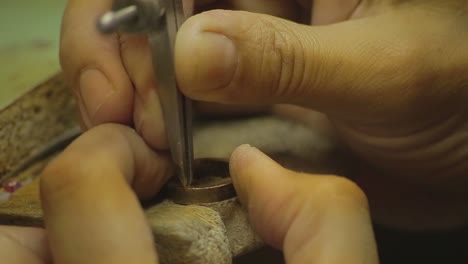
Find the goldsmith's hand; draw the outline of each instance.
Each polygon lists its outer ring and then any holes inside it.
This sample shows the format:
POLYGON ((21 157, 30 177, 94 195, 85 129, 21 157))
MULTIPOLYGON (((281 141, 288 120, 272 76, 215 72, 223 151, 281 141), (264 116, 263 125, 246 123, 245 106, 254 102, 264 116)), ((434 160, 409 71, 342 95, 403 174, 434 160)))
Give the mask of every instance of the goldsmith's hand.
POLYGON ((239 11, 214 10, 193 16, 180 29, 176 45, 176 67, 179 85, 187 95, 198 100, 226 103, 248 103, 291 104, 325 113, 339 136, 365 163, 373 167, 374 171, 360 174, 356 180, 364 189, 370 200, 375 219, 379 222, 399 227, 416 229, 443 228, 466 224, 468 220, 466 205, 468 201, 468 162, 468 76, 468 0, 397 1, 389 0, 366 1, 350 0, 297 1, 299 5, 292 1, 247 1, 207 1, 213 6, 255 10, 281 16, 288 19, 239 11), (290 21, 303 21, 307 15, 300 12, 301 8, 308 11, 313 10, 311 26, 290 21))
MULTIPOLYGON (((159 99, 157 92, 157 84, 154 79, 150 51, 146 35, 118 34, 104 36, 96 31, 96 22, 99 16, 111 8, 113 0, 94 1, 90 0, 68 0, 66 9, 63 17, 60 44, 60 59, 65 78, 77 100, 80 113, 82 129, 86 130, 100 124, 107 123, 119 123, 134 127, 137 131, 152 148, 167 150, 168 146, 159 99)), ((265 12, 284 17, 295 18, 301 11, 293 1, 243 1, 224 2, 221 6, 258 12, 265 12)), ((226 114, 233 113, 247 113, 265 110, 265 106, 245 105, 241 107, 226 107, 218 104, 204 103, 195 104, 198 110, 204 113, 215 112, 226 114)), ((220 6, 213 1, 201 0, 183 0, 188 5, 194 4, 195 8, 198 12, 203 10, 220 6)), ((201 59, 211 61, 214 57, 207 57, 201 59)), ((216 72, 209 76, 217 80, 216 72)))
MULTIPOLYGON (((272 16, 236 11, 211 11, 191 17, 179 32, 176 47, 176 71, 180 86, 187 95, 197 100, 226 103, 271 104, 292 104, 326 113, 339 136, 368 164, 375 168, 375 172, 363 174, 356 179, 370 197, 374 216, 380 222, 407 228, 442 228, 466 223, 468 214, 466 210, 467 164, 468 149, 466 141, 467 112, 468 30, 468 0, 414 0, 396 1, 390 0, 366 1, 352 0, 278 1, 256 0, 219 1, 201 0, 195 2, 200 11, 218 7, 266 13, 272 16), (298 24, 290 21, 303 22, 313 26, 298 24)), ((102 38, 95 30, 95 19, 110 7, 111 1, 69 0, 62 31, 61 60, 67 79, 74 88, 86 127, 107 122, 117 122, 133 126, 154 149, 167 149, 162 118, 151 70, 150 58, 146 40, 140 36, 116 35, 102 38)), ((300 113, 303 117, 307 111, 301 109, 300 113)))
POLYGON ((232 155, 230 163, 231 173, 239 198, 248 211, 251 223, 255 230, 266 243, 283 251, 287 264, 293 264, 312 263, 317 264, 342 263, 359 264, 357 263, 378 264, 378 258, 366 196, 357 185, 345 178, 327 175, 315 175, 293 172, 282 167, 255 148, 244 145, 236 149, 232 155))
POLYGON ((118 125, 103 125, 90 130, 74 142, 57 158, 48 165, 41 175, 40 189, 42 206, 45 216, 45 230, 31 228, 9 227, 0 227, 0 250, 3 263, 15 264, 108 263, 157 263, 157 257, 150 229, 138 199, 146 199, 153 196, 160 188, 170 173, 171 168, 167 157, 152 151, 132 129, 118 125))
POLYGON ((110 36, 102 36, 96 29, 96 23, 99 17, 112 7, 113 0, 96 1, 92 0, 69 0, 63 17, 60 47, 60 59, 66 80, 73 91, 78 103, 81 115, 82 128, 85 130, 104 123, 117 123, 134 126, 152 148, 157 149, 168 149, 161 109, 154 79, 150 52, 146 36, 140 35, 114 34, 110 36))
MULTIPOLYGON (((111 8, 113 0, 69 0, 63 18, 60 45, 60 59, 65 78, 77 100, 80 112, 82 127, 85 130, 104 123, 117 123, 135 127, 137 131, 153 149, 166 150, 168 146, 158 94, 152 66, 151 55, 146 35, 122 34, 114 34, 110 36, 104 36, 96 31, 96 22, 99 17, 111 8)), ((197 104, 198 108, 204 113, 206 108, 215 111, 231 111, 215 104, 197 104)), ((242 109, 235 112, 246 112, 255 111, 257 107, 242 109)), ((183 0, 186 4, 191 5, 195 0, 183 0)), ((203 5, 205 1, 195 1, 196 6, 203 5)))
MULTIPOLYGON (((157 263, 157 254, 155 250, 152 235, 137 197, 142 199, 149 198, 157 192, 165 180, 170 168, 165 157, 151 150, 132 129, 118 125, 103 125, 90 130, 77 140, 47 167, 41 175, 41 197, 45 218, 45 230, 32 228, 0 227, 0 254, 4 263, 16 264, 133 263, 157 263)), ((257 150, 247 146, 242 146, 232 154, 231 163, 231 173, 240 198, 247 206, 254 227, 267 243, 284 250, 288 263, 377 263, 376 249, 365 195, 351 182, 342 178, 328 176, 302 175, 282 168, 257 150)))

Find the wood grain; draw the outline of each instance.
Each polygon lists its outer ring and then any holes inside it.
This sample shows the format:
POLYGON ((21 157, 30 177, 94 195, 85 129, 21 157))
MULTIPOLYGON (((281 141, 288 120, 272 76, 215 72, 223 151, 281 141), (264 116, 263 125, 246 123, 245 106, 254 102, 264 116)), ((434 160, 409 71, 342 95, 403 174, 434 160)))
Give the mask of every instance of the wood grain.
POLYGON ((11 171, 15 166, 35 153, 35 151, 54 138, 61 135, 66 131, 78 125, 78 121, 75 104, 70 92, 66 86, 62 74, 57 74, 21 97, 5 108, 0 110, 0 183, 6 174, 11 171))
POLYGON ((0 225, 30 226, 39 227, 43 227, 43 215, 40 203, 39 194, 39 179, 37 178, 30 183, 13 194, 7 202, 0 203, 0 225))

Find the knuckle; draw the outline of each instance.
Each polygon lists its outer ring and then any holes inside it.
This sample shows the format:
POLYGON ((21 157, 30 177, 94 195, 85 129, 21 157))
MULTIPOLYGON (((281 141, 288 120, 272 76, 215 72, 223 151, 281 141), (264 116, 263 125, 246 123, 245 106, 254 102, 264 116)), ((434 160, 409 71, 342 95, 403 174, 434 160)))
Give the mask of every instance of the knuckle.
POLYGON ((362 207, 368 207, 368 202, 367 197, 361 188, 357 184, 350 180, 346 178, 337 176, 330 176, 330 178, 322 183, 319 188, 319 192, 326 198, 327 203, 332 204, 340 204, 345 203, 353 206, 362 207))
MULTIPOLYGON (((125 136, 124 126, 112 124, 107 124, 98 126, 86 133, 78 139, 80 148, 76 148, 75 142, 61 154, 50 162, 42 172, 40 178, 40 190, 42 199, 58 199, 65 198, 71 195, 83 185, 87 185, 96 180, 95 176, 96 166, 92 169, 89 164, 102 164, 102 166, 109 166, 109 152, 116 152, 115 148, 125 148, 129 147, 125 136), (82 149, 84 145, 91 146, 91 148, 82 149)), ((110 177, 113 175, 108 175, 104 173, 102 177, 110 177)), ((110 162, 114 162, 111 158, 110 162)))
MULTIPOLYGON (((91 131, 84 135, 84 137, 88 136, 88 139, 84 138, 84 140, 89 140, 89 144, 93 143, 94 149, 101 149, 106 150, 111 149, 115 149, 122 146, 125 147, 130 147, 128 141, 127 135, 131 133, 135 133, 135 130, 129 127, 124 125, 108 123, 109 124, 102 124, 97 126, 91 131)), ((89 153, 86 157, 90 157, 89 153)))
POLYGON ((269 86, 274 87, 274 94, 277 96, 284 96, 288 91, 288 86, 290 85, 292 77, 291 70, 293 68, 295 57, 294 48, 291 39, 291 34, 287 32, 283 25, 279 24, 275 24, 265 20, 263 25, 266 38, 264 40, 263 47, 264 45, 261 61, 261 75, 267 77, 276 76, 270 80, 273 82, 269 86))
POLYGON ((141 113, 136 113, 134 120, 134 125, 136 130, 146 141, 150 146, 156 149, 161 150, 165 150, 168 148, 167 135, 165 130, 163 126, 154 119, 149 119, 148 116, 141 113))
POLYGON ((267 80, 266 87, 272 88, 273 97, 289 97, 294 94, 301 88, 304 78, 304 51, 301 37, 288 24, 276 21, 274 22, 264 18, 261 23, 256 24, 263 40, 261 43, 261 53, 259 73, 263 80, 267 80))
POLYGON ((75 155, 71 153, 63 154, 51 161, 43 171, 40 178, 40 188, 41 198, 46 201, 48 200, 65 198, 71 195, 76 188, 82 178, 81 176, 85 175, 83 166, 78 166, 77 161, 83 158, 79 155, 75 155))

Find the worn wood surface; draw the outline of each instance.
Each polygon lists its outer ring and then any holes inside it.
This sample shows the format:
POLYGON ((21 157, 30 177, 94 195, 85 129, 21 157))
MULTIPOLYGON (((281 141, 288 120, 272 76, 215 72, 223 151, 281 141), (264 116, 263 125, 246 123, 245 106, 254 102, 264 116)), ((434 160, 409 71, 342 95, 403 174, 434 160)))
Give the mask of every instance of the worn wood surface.
POLYGON ((36 179, 13 194, 8 201, 0 203, 0 225, 30 226, 41 227, 43 226, 43 214, 41 208, 39 197, 38 179, 36 179))
POLYGON ((35 88, 0 111, 0 180, 23 161, 27 159, 43 146, 66 131, 78 125, 77 116, 74 102, 65 84, 61 74, 58 74, 35 88))

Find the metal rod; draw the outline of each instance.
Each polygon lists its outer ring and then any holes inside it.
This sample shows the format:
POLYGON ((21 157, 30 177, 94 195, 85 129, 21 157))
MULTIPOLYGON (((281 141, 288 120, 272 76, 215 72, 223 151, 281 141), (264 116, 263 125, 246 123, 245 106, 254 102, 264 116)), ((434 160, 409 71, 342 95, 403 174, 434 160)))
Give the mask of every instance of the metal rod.
POLYGON ((111 33, 115 31, 122 25, 137 18, 138 14, 138 9, 136 5, 132 5, 121 9, 117 11, 110 11, 104 14, 98 21, 98 26, 97 24, 98 30, 102 33, 111 33))

